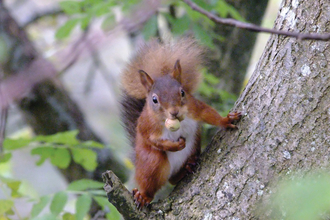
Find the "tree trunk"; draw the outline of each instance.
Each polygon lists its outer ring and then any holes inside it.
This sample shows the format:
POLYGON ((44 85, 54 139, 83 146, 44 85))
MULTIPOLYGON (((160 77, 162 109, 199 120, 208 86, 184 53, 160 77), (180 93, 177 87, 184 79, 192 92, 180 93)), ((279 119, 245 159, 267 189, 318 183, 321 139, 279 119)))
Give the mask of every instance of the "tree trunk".
MULTIPOLYGON (((215 25, 215 32, 219 35, 225 37, 224 41, 214 40, 220 52, 220 55, 211 59, 209 70, 221 80, 218 88, 225 90, 236 95, 240 94, 253 50, 256 41, 257 33, 245 30, 219 24, 215 25)), ((240 0, 229 0, 226 2, 234 7, 246 21, 259 25, 260 25, 267 6, 268 0, 254 0, 250 1, 240 0)))
MULTIPOLYGON (((279 177, 294 171, 306 171, 322 167, 329 167, 330 130, 329 126, 330 108, 330 78, 329 71, 330 43, 321 41, 301 41, 287 37, 273 35, 269 40, 257 68, 240 98, 234 109, 245 113, 238 125, 239 129, 232 131, 220 131, 213 139, 201 159, 201 163, 197 173, 186 178, 179 184, 169 198, 170 211, 165 211, 165 219, 255 219, 259 218, 254 211, 258 204, 266 199, 278 182, 279 177)), ((330 2, 326 0, 308 0, 304 1, 284 0, 277 18, 275 28, 279 29, 321 33, 329 32, 330 10, 330 2)), ((261 213, 259 219, 268 219, 266 213, 261 213)))
MULTIPOLYGON (((76 104, 69 96, 61 84, 56 78, 57 72, 52 64, 40 56, 29 39, 24 31, 11 16, 0 0, 0 45, 3 46, 0 58, 0 66, 4 74, 4 79, 1 84, 1 88, 7 88, 5 96, 13 96, 12 99, 16 99, 19 107, 26 121, 32 128, 36 134, 47 135, 74 129, 79 130, 78 138, 81 140, 92 140, 102 142, 93 132, 87 124, 82 113, 76 104), (9 83, 16 80, 14 88, 10 88, 9 83)), ((101 173, 110 168, 116 172, 122 180, 126 180, 127 176, 126 170, 122 164, 112 155, 109 149, 104 149, 98 152, 99 158, 99 168, 92 174, 88 173, 79 165, 72 163, 69 168, 63 171, 67 179, 70 181, 87 177, 101 180, 101 173)), ((4 104, 3 98, 0 103, 4 104)))

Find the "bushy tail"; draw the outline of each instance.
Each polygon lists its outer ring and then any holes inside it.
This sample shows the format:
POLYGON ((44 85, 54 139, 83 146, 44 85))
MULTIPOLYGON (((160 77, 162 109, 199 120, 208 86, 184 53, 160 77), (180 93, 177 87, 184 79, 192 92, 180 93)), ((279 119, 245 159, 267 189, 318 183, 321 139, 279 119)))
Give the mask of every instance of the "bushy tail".
POLYGON ((164 75, 169 74, 173 71, 174 65, 177 60, 180 60, 182 70, 181 77, 181 84, 186 91, 191 93, 196 90, 202 78, 200 70, 203 60, 202 56, 204 51, 202 47, 192 38, 186 38, 182 38, 176 41, 170 41, 160 42, 156 40, 153 40, 147 43, 140 49, 124 71, 122 77, 122 85, 127 94, 133 97, 140 99, 146 98, 147 91, 141 83, 138 71, 143 70, 148 73, 150 77, 154 80, 159 77, 164 75))
POLYGON ((133 146, 135 145, 135 141, 136 131, 137 121, 142 111, 145 104, 145 99, 138 99, 129 95, 125 92, 123 92, 120 103, 121 105, 121 120, 127 134, 128 139, 132 147, 133 146))

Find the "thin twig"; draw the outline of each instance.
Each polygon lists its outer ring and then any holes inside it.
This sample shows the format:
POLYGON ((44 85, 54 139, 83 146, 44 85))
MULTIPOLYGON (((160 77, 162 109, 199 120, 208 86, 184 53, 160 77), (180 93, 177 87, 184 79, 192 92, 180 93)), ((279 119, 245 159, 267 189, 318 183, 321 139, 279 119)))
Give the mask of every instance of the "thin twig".
POLYGON ((42 18, 50 16, 56 16, 54 15, 64 14, 63 10, 59 9, 51 9, 38 13, 34 15, 32 16, 34 17, 29 18, 29 20, 22 25, 22 29, 23 27, 24 29, 28 26, 42 18))
POLYGON ((0 108, 1 113, 0 124, 0 156, 3 152, 3 142, 5 139, 6 127, 8 112, 8 107, 6 107, 1 109, 0 108))
POLYGON ((7 118, 8 114, 8 106, 7 106, 3 108, 0 108, 0 155, 2 154, 4 150, 3 149, 3 142, 5 138, 5 134, 7 118))
POLYGON ((315 40, 321 40, 325 41, 330 39, 330 33, 323 34, 307 33, 302 33, 286 31, 279 30, 266 28, 262 27, 259 26, 254 24, 242 22, 234 19, 228 18, 221 18, 205 10, 190 0, 181 0, 184 2, 188 5, 194 10, 204 15, 216 23, 229 25, 230 26, 234 26, 242 29, 246 29, 251 31, 268 33, 273 34, 282 35, 296 38, 300 40, 306 40, 310 39, 315 40))
POLYGON ((63 75, 66 71, 74 65, 82 53, 82 51, 80 50, 78 50, 80 44, 84 43, 85 42, 87 37, 89 33, 89 28, 87 27, 84 31, 81 37, 76 41, 72 47, 72 55, 69 57, 72 57, 69 63, 60 71, 59 70, 58 76, 59 76, 63 75))

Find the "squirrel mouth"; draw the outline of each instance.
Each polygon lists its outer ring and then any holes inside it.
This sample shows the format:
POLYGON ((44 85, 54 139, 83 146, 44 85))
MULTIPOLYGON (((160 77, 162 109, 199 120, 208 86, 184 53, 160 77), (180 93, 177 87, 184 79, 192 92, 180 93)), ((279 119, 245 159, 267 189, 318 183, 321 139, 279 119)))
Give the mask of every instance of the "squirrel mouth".
POLYGON ((180 122, 184 120, 185 119, 185 115, 180 115, 182 116, 168 117, 168 119, 175 120, 176 119, 180 121, 180 122))
POLYGON ((184 120, 185 119, 185 115, 180 115, 182 116, 178 116, 177 118, 180 122, 184 120))

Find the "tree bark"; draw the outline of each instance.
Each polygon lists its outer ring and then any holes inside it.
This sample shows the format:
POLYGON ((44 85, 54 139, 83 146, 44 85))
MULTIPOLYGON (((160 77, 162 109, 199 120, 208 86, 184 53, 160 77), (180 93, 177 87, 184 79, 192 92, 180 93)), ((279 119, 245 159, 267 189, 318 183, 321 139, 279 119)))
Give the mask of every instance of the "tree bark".
MULTIPOLYGON (((261 213, 257 214, 254 210, 270 196, 280 177, 296 171, 308 171, 318 168, 329 168, 330 124, 330 82, 329 67, 330 57, 329 42, 308 40, 302 41, 287 37, 272 35, 269 40, 256 70, 234 108, 245 113, 238 125, 239 129, 231 131, 219 131, 202 156, 200 167, 196 173, 184 179, 176 188, 164 204, 171 207, 170 211, 165 211, 163 216, 167 219, 267 219, 267 213, 261 213)), ((277 18, 275 28, 279 29, 321 33, 329 32, 330 10, 330 2, 326 0, 308 0, 304 1, 284 0, 277 18)))
MULTIPOLYGON (((225 90, 236 95, 240 94, 253 50, 256 41, 257 33, 233 27, 217 24, 215 27, 215 32, 219 35, 225 37, 224 41, 215 40, 215 45, 217 45, 220 54, 213 58, 211 60, 209 67, 210 72, 211 72, 221 80, 218 88, 225 90)), ((267 6, 268 0, 254 0, 250 1, 238 0, 228 0, 227 3, 233 6, 240 14, 247 21, 255 24, 260 25, 267 6)))
MULTIPOLYGON (((69 130, 79 130, 78 138, 83 141, 90 140, 101 142, 100 138, 95 135, 86 122, 82 113, 76 104, 69 96, 59 81, 56 77, 57 73, 54 67, 51 63, 40 56, 27 36, 26 32, 22 29, 12 17, 0 0, 0 45, 4 47, 0 59, 0 66, 4 74, 1 86, 2 92, 6 93, 4 98, 15 99, 26 121, 32 128, 36 134, 48 135, 69 130), (13 86, 9 86, 11 82, 13 86)), ((110 168, 124 181, 127 177, 126 168, 113 156, 109 149, 98 150, 99 160, 99 168, 92 174, 87 172, 79 165, 72 163, 69 168, 63 171, 67 179, 70 181, 87 177, 101 180, 101 173, 110 168)), ((4 105, 5 103, 2 98, 0 104, 4 105)))

